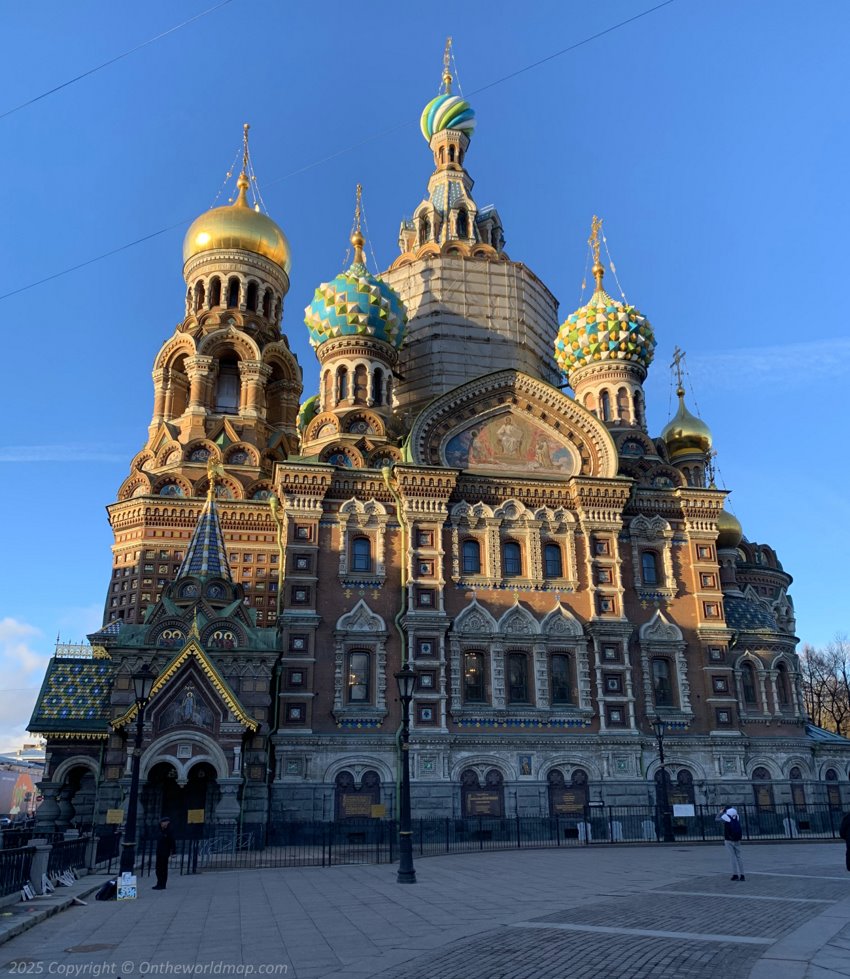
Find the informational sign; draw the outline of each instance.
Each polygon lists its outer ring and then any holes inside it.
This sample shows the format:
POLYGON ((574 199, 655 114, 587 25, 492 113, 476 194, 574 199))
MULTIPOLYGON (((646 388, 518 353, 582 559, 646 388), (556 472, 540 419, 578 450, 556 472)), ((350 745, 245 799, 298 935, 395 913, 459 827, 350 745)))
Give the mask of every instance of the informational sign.
POLYGON ((693 817, 695 814, 695 807, 691 804, 673 804, 673 817, 693 817))
POLYGON ((574 788, 558 787, 552 789, 552 812, 556 815, 562 815, 583 813, 587 803, 587 794, 585 788, 574 788))
POLYGON ((203 824, 205 821, 205 810, 202 808, 196 809, 187 810, 187 824, 203 824))
POLYGON ((500 816, 502 811, 502 797, 501 792, 480 790, 468 792, 465 797, 466 805, 466 813, 467 817, 476 816, 500 816))
POLYGON ((137 898, 137 877, 130 873, 125 873, 119 876, 117 883, 117 900, 132 900, 137 898))
POLYGON ((382 804, 371 805, 371 817, 378 819, 384 818, 386 815, 386 806, 382 804))
POLYGON ((108 809, 106 813, 106 824, 113 825, 121 825, 124 821, 124 809, 108 809))
POLYGON ((373 799, 371 794, 347 793, 343 793, 340 798, 340 811, 343 818, 365 817, 372 818, 373 799))

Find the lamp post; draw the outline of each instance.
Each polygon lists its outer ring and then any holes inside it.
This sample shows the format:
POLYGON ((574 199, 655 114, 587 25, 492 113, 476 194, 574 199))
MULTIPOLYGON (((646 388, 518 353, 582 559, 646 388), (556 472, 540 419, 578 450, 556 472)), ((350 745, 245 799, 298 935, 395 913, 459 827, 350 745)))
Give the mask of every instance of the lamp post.
POLYGON ((397 882, 411 884, 417 882, 413 863, 411 817, 410 785, 409 736, 409 716, 416 675, 414 671, 407 662, 395 676, 402 706, 402 737, 401 741, 402 771, 399 830, 399 844, 400 856, 397 882))
POLYGON ((137 842, 136 837, 137 812, 140 774, 140 760, 143 737, 144 712, 156 676, 145 663, 132 677, 137 714, 136 733, 132 755, 131 783, 127 815, 119 868, 120 873, 133 873, 134 868, 137 842))
POLYGON ((657 783, 657 800, 661 815, 663 843, 675 842, 669 800, 663 741, 666 730, 666 721, 657 717, 652 726, 658 743, 659 763, 659 769, 657 783))

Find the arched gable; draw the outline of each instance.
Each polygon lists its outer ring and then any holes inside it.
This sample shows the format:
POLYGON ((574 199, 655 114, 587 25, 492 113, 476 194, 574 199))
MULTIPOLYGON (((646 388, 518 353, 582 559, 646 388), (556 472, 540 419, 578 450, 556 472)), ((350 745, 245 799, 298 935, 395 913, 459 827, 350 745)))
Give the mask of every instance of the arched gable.
POLYGON ((489 611, 478 603, 477 599, 473 598, 472 602, 456 616, 451 631, 461 635, 474 636, 489 635, 495 633, 498 629, 496 621, 489 611))
POLYGON ((475 379, 440 396, 423 410, 414 422, 409 441, 411 457, 414 464, 446 466, 504 474, 512 471, 527 476, 562 479, 577 475, 611 478, 617 475, 618 459, 613 439, 603 424, 593 414, 553 387, 520 371, 506 370, 475 379))
POLYGON ((517 601, 513 606, 502 615, 497 624, 497 631, 507 636, 521 636, 538 635, 540 631, 539 623, 529 611, 517 601))
POLYGON ((558 601, 554 609, 545 616, 540 625, 540 632, 544 635, 562 637, 568 636, 578 639, 584 638, 584 633, 581 624, 573 614, 558 601))
POLYGON ((639 633, 641 641, 645 643, 672 642, 681 643, 684 637, 679 627, 665 617, 661 610, 656 610, 651 619, 640 628, 639 633))
POLYGON ((336 632, 372 634, 387 633, 385 622, 382 617, 370 609, 365 600, 361 599, 350 612, 346 613, 339 618, 336 625, 336 632))

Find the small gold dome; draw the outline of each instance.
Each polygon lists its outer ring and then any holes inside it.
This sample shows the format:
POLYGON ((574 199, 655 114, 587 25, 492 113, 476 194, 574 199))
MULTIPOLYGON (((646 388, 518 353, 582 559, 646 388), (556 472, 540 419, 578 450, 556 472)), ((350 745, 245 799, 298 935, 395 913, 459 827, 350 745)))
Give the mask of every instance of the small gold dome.
POLYGON ((718 534, 716 545, 718 549, 727 549, 736 548, 740 543, 743 537, 743 532, 741 524, 734 515, 723 509, 720 513, 717 520, 718 534))
POLYGON ((707 455, 712 446, 712 437, 710 429, 701 419, 695 416, 687 409, 684 399, 684 390, 680 387, 677 392, 679 399, 679 406, 676 414, 662 431, 661 436, 667 446, 672 461, 695 452, 707 455))
POLYGON ((291 266, 291 254, 288 240, 278 225, 266 215, 252 208, 247 201, 248 178, 242 173, 237 183, 239 193, 234 204, 214 208, 199 216, 191 225, 184 239, 183 252, 184 264, 199 253, 215 249, 241 249, 259 254, 283 268, 288 274, 291 266))

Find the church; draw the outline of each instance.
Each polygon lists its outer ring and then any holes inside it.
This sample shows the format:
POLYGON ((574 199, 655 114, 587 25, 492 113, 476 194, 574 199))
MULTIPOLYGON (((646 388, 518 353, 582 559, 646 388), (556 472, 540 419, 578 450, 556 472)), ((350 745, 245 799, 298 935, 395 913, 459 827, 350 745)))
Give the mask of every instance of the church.
POLYGON ((748 540, 713 481, 711 430, 688 409, 678 351, 678 410, 660 434, 647 429, 643 384, 653 361, 657 338, 646 315, 606 291, 599 218, 591 224, 592 290, 581 307, 562 319, 555 296, 526 263, 506 252, 508 236, 496 207, 478 207, 467 167, 477 118, 470 104, 453 90, 448 58, 441 91, 421 112, 421 131, 433 160, 423 159, 424 196, 398 228, 399 257, 379 277, 366 266, 358 189, 350 265, 317 288, 302 318, 320 367, 318 392, 302 391, 302 371, 285 334, 304 327, 288 308, 291 248, 282 228, 257 204, 248 133, 232 202, 200 214, 184 236, 184 318, 153 360, 153 407, 145 441, 108 511, 115 542, 102 628, 82 646, 59 645, 49 665, 29 728, 48 739, 39 828, 105 824, 108 812, 126 807, 137 713, 132 677, 146 666, 156 675, 142 719, 140 817, 148 827, 165 811, 181 830, 192 812, 212 831, 238 826, 268 837, 284 822, 390 818, 398 805, 401 711, 394 675, 407 664, 416 671, 410 738, 413 817, 542 816, 580 812, 593 805, 652 805, 662 777, 674 802, 840 807, 850 800, 850 742, 809 725, 803 705, 790 577, 772 547, 748 540), (661 770, 654 726, 665 723, 666 768, 661 770))

